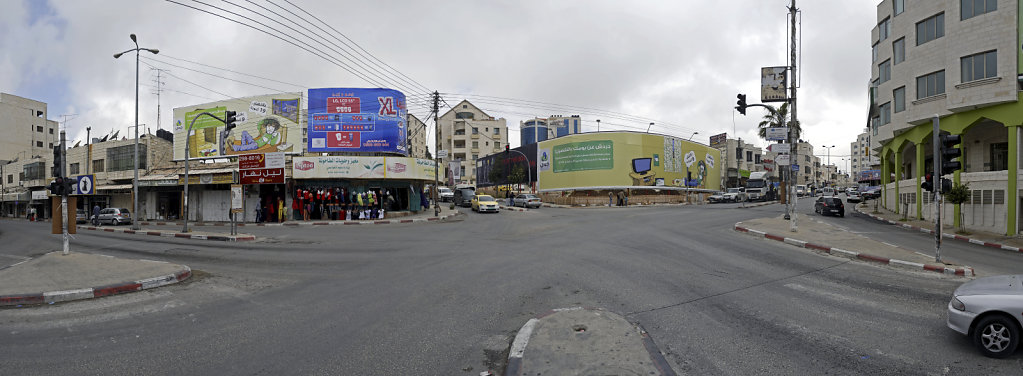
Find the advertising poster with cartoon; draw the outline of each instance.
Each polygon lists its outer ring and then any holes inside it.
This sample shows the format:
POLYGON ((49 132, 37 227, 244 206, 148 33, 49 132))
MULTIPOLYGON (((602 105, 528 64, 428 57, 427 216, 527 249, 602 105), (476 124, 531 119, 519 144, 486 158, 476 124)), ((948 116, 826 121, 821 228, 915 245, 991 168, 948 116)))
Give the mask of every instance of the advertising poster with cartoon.
POLYGON ((721 170, 717 161, 720 151, 710 147, 671 136, 629 132, 602 132, 598 134, 578 134, 541 142, 537 149, 537 161, 540 189, 558 189, 596 187, 651 186, 682 187, 716 190, 720 188, 721 170))
POLYGON ((279 152, 294 154, 302 153, 301 142, 297 143, 291 140, 296 138, 301 141, 300 115, 301 103, 301 93, 285 93, 234 99, 178 108, 174 108, 174 160, 184 160, 186 151, 186 139, 189 159, 219 158, 244 154, 257 154, 279 152), (221 121, 205 115, 200 116, 204 111, 223 119, 225 111, 235 111, 237 115, 236 127, 225 138, 223 134, 224 125, 221 121), (186 133, 186 126, 192 128, 186 133))

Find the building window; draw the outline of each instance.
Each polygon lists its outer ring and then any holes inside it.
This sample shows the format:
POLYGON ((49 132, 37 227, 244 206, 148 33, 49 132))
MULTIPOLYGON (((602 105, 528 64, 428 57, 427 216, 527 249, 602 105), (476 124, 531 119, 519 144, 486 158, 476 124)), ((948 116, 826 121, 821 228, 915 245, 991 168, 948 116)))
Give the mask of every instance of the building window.
POLYGON ((40 133, 43 133, 43 127, 41 126, 36 126, 36 131, 40 133))
MULTIPOLYGON (((111 172, 116 171, 134 170, 134 145, 125 145, 123 146, 107 148, 107 156, 106 160, 111 160, 111 167, 107 170, 111 172)), ((146 145, 139 145, 139 168, 144 169, 146 165, 146 157, 147 153, 146 149, 146 145)))
POLYGON ((478 134, 478 128, 476 127, 472 127, 472 134, 474 135, 478 134))
POLYGON ((874 79, 871 84, 871 88, 873 95, 875 99, 878 97, 878 87, 880 82, 879 79, 874 79))
POLYGON ((29 180, 44 179, 46 173, 45 162, 35 162, 24 165, 23 170, 23 176, 22 180, 29 180))
POLYGON ((878 24, 879 32, 879 42, 886 40, 890 36, 891 30, 891 23, 889 18, 886 18, 878 24))
POLYGON ((760 164, 762 163, 761 159, 761 155, 759 154, 757 154, 753 157, 755 157, 755 164, 760 164))
POLYGON ((474 119, 474 113, 470 112, 458 112, 454 115, 456 119, 474 119))
POLYGON ((923 76, 917 77, 917 99, 920 99, 945 93, 945 83, 944 70, 943 70, 923 76))
POLYGON ((44 146, 42 141, 36 141, 36 147, 42 147, 44 146))
POLYGON ((13 184, 13 174, 9 174, 7 177, 7 183, 9 184, 13 184))
POLYGON ((93 160, 92 162, 92 166, 93 172, 104 172, 104 160, 93 160))
POLYGON ((891 78, 891 60, 886 60, 879 65, 879 83, 883 83, 889 81, 891 78))
POLYGON ((893 91, 894 105, 894 112, 897 113, 905 110, 905 86, 903 86, 898 88, 893 91))
POLYGON ((878 58, 879 52, 879 43, 874 43, 872 47, 872 62, 876 62, 878 58))
POLYGON ((878 129, 879 117, 874 117, 871 120, 872 135, 878 135, 878 129))
POLYGON ((895 16, 896 16, 904 12, 905 5, 905 1, 903 0, 894 0, 893 3, 893 12, 895 16))
POLYGON ((501 147, 501 143, 496 141, 495 142, 495 148, 499 148, 501 147))
POLYGON ((1008 169, 1008 143, 992 143, 990 146, 990 168, 986 171, 999 171, 1008 169))
POLYGON ((492 134, 496 135, 500 135, 500 128, 494 128, 494 133, 492 134))
POLYGON ((753 159, 752 155, 753 157, 752 151, 746 151, 746 160, 750 161, 754 160, 753 159))
POLYGON ((896 65, 901 62, 905 61, 905 38, 903 37, 893 42, 893 65, 896 65))
POLYGON ((916 45, 919 45, 941 37, 944 35, 944 13, 940 13, 936 15, 917 23, 916 26, 917 36, 916 45))
POLYGON ((962 82, 967 82, 986 78, 997 77, 997 51, 990 51, 968 56, 961 58, 961 68, 962 82))
POLYGON ((69 174, 74 175, 79 174, 80 164, 78 163, 71 163, 69 167, 69 174))
POLYGON ((24 172, 19 172, 19 181, 25 181, 25 176, 24 172))
POLYGON ((472 144, 472 148, 474 149, 478 149, 478 141, 473 141, 472 144))
POLYGON ((478 158, 478 154, 472 154, 472 158, 473 160, 477 160, 478 158))
POLYGON ((887 102, 879 106, 880 118, 880 125, 882 126, 891 123, 891 102, 887 102))
POLYGON ((463 109, 466 109, 467 107, 466 103, 465 105, 464 103, 462 106, 463 109))
POLYGON ((49 129, 49 134, 52 134, 50 135, 54 134, 54 129, 52 128, 49 129))
POLYGON ((973 17, 982 14, 994 11, 997 9, 997 0, 961 0, 961 20, 965 20, 973 17))

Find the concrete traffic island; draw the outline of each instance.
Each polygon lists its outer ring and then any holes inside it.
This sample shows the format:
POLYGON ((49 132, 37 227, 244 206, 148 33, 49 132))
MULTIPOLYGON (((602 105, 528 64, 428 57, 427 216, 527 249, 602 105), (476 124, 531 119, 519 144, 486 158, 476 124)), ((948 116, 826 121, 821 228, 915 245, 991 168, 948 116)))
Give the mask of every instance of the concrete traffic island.
POLYGON ((676 375, 648 334, 641 327, 626 320, 623 316, 599 309, 581 308, 567 308, 554 310, 529 321, 520 329, 511 346, 505 376, 529 375, 676 375))
POLYGON ((173 284, 186 279, 192 275, 191 269, 187 266, 158 261, 116 258, 111 256, 74 252, 64 256, 61 252, 53 252, 0 269, 0 306, 15 306, 52 303, 92 298, 137 291, 173 284))

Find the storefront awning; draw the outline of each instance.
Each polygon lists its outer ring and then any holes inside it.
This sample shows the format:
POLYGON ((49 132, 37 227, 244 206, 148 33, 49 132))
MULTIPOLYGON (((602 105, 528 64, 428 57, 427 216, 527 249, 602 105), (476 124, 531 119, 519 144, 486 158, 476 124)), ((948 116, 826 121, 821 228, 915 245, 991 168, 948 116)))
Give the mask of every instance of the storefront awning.
POLYGON ((30 192, 22 192, 20 193, 6 193, 2 195, 2 201, 29 201, 31 197, 30 192))
POLYGON ((117 185, 99 185, 95 186, 95 191, 106 191, 125 190, 129 190, 132 188, 132 184, 119 184, 117 185))

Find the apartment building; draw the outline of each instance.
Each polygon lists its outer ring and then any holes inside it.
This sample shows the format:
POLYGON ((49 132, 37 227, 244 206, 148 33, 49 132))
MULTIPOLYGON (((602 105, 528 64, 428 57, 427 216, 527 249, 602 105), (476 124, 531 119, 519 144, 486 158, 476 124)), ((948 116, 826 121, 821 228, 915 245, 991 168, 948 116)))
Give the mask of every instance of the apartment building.
POLYGON ((877 7, 877 24, 870 30, 873 47, 871 70, 871 87, 877 110, 870 120, 871 149, 880 157, 883 207, 895 212, 901 211, 903 202, 908 204, 909 216, 932 220, 931 195, 921 190, 920 184, 925 174, 933 172, 933 119, 937 116, 941 130, 961 136, 964 169, 946 177, 970 185, 971 201, 961 205, 945 204, 941 215, 953 218, 956 225, 960 224, 960 212, 969 228, 1015 235, 1020 231, 1019 209, 1019 114, 1023 112, 1020 95, 1020 82, 1023 72, 1019 64, 1019 2, 1009 0, 946 0, 924 1, 884 0, 877 7))
POLYGON ((34 156, 46 156, 52 154, 52 149, 59 141, 59 127, 56 121, 48 120, 47 104, 37 101, 5 93, 0 93, 0 128, 3 132, 4 137, 0 138, 0 160, 30 159, 34 156))
POLYGON ((420 158, 426 158, 427 144, 427 127, 425 123, 413 114, 408 114, 407 119, 407 138, 409 154, 409 157, 420 158))
POLYGON ((521 145, 526 145, 543 141, 553 138, 565 136, 571 134, 577 134, 581 132, 581 119, 579 115, 564 116, 560 115, 552 115, 547 118, 537 118, 520 121, 520 139, 521 145))
POLYGON ((489 115, 468 101, 464 99, 440 117, 438 127, 440 135, 440 150, 448 150, 448 158, 441 161, 443 166, 452 166, 451 162, 455 162, 454 167, 445 169, 445 180, 455 183, 476 184, 476 160, 480 158, 503 150, 508 144, 508 129, 504 118, 495 118, 489 115))
POLYGON ((746 142, 741 139, 727 139, 722 143, 712 146, 722 151, 722 187, 737 187, 744 186, 746 180, 752 172, 767 171, 772 172, 769 176, 776 176, 776 172, 773 171, 773 163, 765 165, 763 149, 750 143, 746 142))

